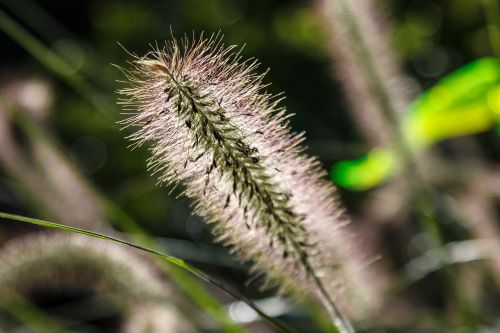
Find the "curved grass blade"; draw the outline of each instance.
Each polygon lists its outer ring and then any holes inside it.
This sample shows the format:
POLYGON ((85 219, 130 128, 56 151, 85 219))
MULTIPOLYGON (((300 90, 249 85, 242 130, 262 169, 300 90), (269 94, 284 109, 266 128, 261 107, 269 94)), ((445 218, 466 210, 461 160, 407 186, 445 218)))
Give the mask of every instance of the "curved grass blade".
POLYGON ((218 287, 228 294, 244 302, 248 305, 255 311, 265 320, 271 325, 280 331, 286 333, 297 333, 295 331, 284 324, 275 320, 262 312, 254 302, 242 295, 212 278, 201 271, 191 266, 182 260, 181 259, 164 254, 152 249, 148 248, 106 235, 90 231, 72 227, 38 219, 2 212, 0 212, 0 218, 12 221, 16 221, 38 225, 43 227, 65 231, 80 234, 113 242, 128 246, 157 256, 174 265, 185 270, 201 279, 218 287))

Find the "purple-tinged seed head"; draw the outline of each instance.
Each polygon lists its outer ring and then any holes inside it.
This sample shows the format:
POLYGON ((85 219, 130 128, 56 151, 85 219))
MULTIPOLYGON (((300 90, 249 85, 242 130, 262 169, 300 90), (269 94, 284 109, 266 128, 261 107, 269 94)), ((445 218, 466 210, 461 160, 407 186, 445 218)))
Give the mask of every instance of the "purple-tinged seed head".
POLYGON ((234 46, 224 47, 219 36, 189 42, 187 38, 171 41, 142 57, 137 57, 131 62, 132 68, 124 71, 128 86, 119 91, 124 112, 128 117, 123 123, 124 127, 132 126, 136 130, 129 138, 137 146, 147 142, 151 147, 150 169, 163 182, 170 185, 183 184, 185 196, 194 200, 195 212, 213 224, 218 240, 229 246, 240 259, 254 261, 256 270, 266 272, 270 282, 277 282, 283 290, 308 291, 315 289, 319 279, 330 293, 338 281, 335 277, 342 251, 348 252, 347 248, 339 249, 339 238, 345 237, 345 232, 336 234, 340 227, 347 222, 342 209, 336 201, 334 185, 323 179, 325 175, 317 159, 304 155, 301 145, 305 135, 291 133, 284 108, 279 106, 280 99, 275 99, 264 91, 263 76, 254 72, 258 65, 255 60, 243 61, 234 46))

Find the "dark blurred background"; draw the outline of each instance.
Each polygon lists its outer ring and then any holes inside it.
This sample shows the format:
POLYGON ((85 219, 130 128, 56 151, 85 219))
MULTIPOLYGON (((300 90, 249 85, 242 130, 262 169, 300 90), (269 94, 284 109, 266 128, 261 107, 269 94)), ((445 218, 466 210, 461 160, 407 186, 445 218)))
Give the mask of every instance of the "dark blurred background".
MULTIPOLYGON (((208 226, 199 218, 190 214, 190 200, 169 193, 170 189, 156 186, 156 179, 146 171, 147 147, 130 151, 125 136, 129 131, 121 131, 117 121, 124 119, 116 103, 116 94, 122 74, 113 64, 124 65, 130 58, 120 44, 129 52, 143 55, 155 44, 171 38, 203 32, 207 35, 221 31, 226 44, 244 45, 242 53, 245 58, 259 58, 261 71, 270 69, 265 81, 273 84, 268 89, 275 94, 283 92, 286 98, 282 103, 294 117, 290 119, 293 131, 306 131, 307 153, 319 157, 326 170, 339 161, 363 156, 372 148, 353 121, 350 108, 332 68, 332 60, 328 50, 326 32, 313 1, 187 0, 137 1, 67 1, 1 0, 0 61, 0 88, 3 101, 0 132, 3 171, 0 175, 0 210, 70 224, 72 205, 94 200, 96 191, 140 224, 142 228, 161 242, 172 255, 180 257, 256 299, 274 296, 274 291, 259 292, 257 282, 246 286, 249 265, 236 263, 227 250, 214 243, 208 226), (43 192, 43 182, 63 182, 70 177, 79 180, 73 185, 55 185, 62 197, 72 195, 68 188, 78 189, 74 202, 56 201, 51 209, 50 191, 43 192), (56 158, 42 147, 47 138, 73 166, 73 171, 84 176, 69 176, 56 158), (8 159, 12 155, 25 155, 24 166, 15 157, 8 159), (57 60, 65 59, 65 66, 57 60)), ((473 60, 493 55, 481 1, 379 0, 379 4, 392 30, 390 37, 394 51, 401 60, 403 72, 408 75, 413 97, 431 87, 443 77, 473 60)), ((388 195, 384 190, 391 188, 389 183, 368 191, 338 190, 360 233, 366 232, 375 252, 384 254, 384 264, 393 272, 399 272, 421 249, 422 238, 414 212, 393 214, 384 212, 398 192, 388 195), (373 202, 371 209, 367 214, 366 202, 373 202)), ((500 158, 500 141, 493 129, 473 136, 440 142, 432 148, 433 153, 450 165, 486 164, 496 166, 500 158)), ((447 324, 434 324, 447 309, 441 278, 431 275, 400 293, 409 297, 413 306, 431 310, 414 321, 425 322, 423 329, 414 332, 440 332, 447 324)), ((455 183, 442 185, 438 180, 432 191, 431 202, 441 221, 444 240, 451 242, 472 238, 469 228, 461 223, 457 207, 461 205, 461 191, 455 183)), ((498 291, 493 273, 491 280, 475 285, 488 290, 473 312, 486 311, 486 318, 478 321, 493 332, 498 330, 498 291)), ((0 226, 0 245, 37 229, 3 222, 0 226)), ((91 204, 88 209, 116 230, 129 232, 111 216, 94 210, 91 204)), ((83 216, 81 226, 102 231, 102 225, 89 223, 83 216)), ((294 309, 300 313, 294 320, 306 326, 309 321, 303 311, 294 309)), ((498 204, 492 205, 493 219, 497 222, 498 204)), ((411 331, 405 323, 394 331, 411 331)), ((263 332, 267 329, 256 325, 255 332, 263 332)), ((378 325, 367 323, 368 330, 378 325)))

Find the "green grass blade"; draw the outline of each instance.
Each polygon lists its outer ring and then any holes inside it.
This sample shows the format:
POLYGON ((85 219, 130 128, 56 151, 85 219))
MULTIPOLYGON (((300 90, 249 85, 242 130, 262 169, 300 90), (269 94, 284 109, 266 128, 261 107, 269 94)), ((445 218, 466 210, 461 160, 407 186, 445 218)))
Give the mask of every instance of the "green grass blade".
POLYGON ((2 212, 0 212, 0 218, 12 221, 16 221, 28 223, 48 228, 60 230, 84 235, 113 242, 134 248, 154 255, 196 276, 201 279, 218 287, 228 294, 244 302, 248 305, 270 324, 282 332, 287 333, 294 333, 295 331, 265 314, 258 308, 254 302, 228 287, 210 277, 201 271, 191 266, 182 260, 178 258, 161 253, 155 250, 132 243, 110 236, 90 231, 43 220, 2 212))

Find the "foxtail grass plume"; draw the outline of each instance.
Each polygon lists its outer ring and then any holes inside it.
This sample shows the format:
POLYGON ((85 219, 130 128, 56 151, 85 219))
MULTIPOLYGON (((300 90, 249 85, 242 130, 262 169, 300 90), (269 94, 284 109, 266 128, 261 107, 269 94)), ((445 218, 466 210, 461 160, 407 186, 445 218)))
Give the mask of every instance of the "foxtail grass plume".
POLYGON ((397 140, 393 132, 401 115, 405 110, 410 101, 409 79, 402 74, 399 68, 399 60, 391 48, 391 44, 388 18, 383 14, 379 4, 372 0, 316 0, 316 7, 325 28, 328 41, 329 50, 335 69, 335 75, 343 87, 353 112, 353 117, 367 139, 376 146, 387 146, 393 144, 393 140, 397 140))
MULTIPOLYGON (((187 333, 195 331, 182 317, 174 304, 178 298, 165 280, 160 277, 153 265, 133 251, 106 242, 79 235, 56 234, 52 235, 38 234, 12 240, 3 245, 0 252, 0 319, 4 318, 1 310, 10 312, 20 297, 29 302, 40 300, 40 296, 53 301, 62 295, 80 300, 83 294, 87 301, 99 305, 94 311, 105 308, 107 316, 115 312, 120 321, 115 324, 120 327, 119 332, 150 333, 168 332, 179 333, 187 333), (91 301, 90 296, 97 297, 91 301)), ((13 332, 17 324, 0 320, 0 332, 13 332)), ((87 321, 89 313, 82 314, 87 321)))
POLYGON ((22 199, 34 202, 42 214, 49 218, 57 220, 65 224, 82 228, 94 230, 103 230, 109 226, 105 218, 104 208, 91 189, 80 176, 75 168, 51 140, 47 130, 43 124, 50 113, 53 98, 50 87, 47 83, 28 77, 13 74, 14 79, 0 77, 0 168, 4 169, 6 173, 20 185, 22 199))
POLYGON ((335 239, 344 233, 335 231, 348 221, 343 217, 343 211, 335 199, 334 187, 326 181, 317 159, 304 155, 300 144, 304 139, 303 134, 291 134, 284 109, 277 104, 281 101, 264 92, 263 75, 253 73, 258 66, 256 61, 242 61, 234 46, 225 47, 218 35, 204 40, 202 35, 199 40, 185 38, 180 41, 173 40, 141 57, 134 56, 131 69, 122 69, 127 77, 127 86, 119 91, 124 111, 129 117, 122 122, 125 127, 132 126, 136 131, 129 137, 135 147, 149 142, 151 146, 150 169, 166 184, 184 186, 184 194, 194 200, 195 212, 213 224, 218 240, 229 246, 240 259, 254 261, 256 271, 267 273, 268 278, 284 291, 313 292, 323 301, 341 332, 351 332, 350 324, 341 318, 332 300, 338 278, 343 253, 335 239))

